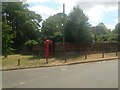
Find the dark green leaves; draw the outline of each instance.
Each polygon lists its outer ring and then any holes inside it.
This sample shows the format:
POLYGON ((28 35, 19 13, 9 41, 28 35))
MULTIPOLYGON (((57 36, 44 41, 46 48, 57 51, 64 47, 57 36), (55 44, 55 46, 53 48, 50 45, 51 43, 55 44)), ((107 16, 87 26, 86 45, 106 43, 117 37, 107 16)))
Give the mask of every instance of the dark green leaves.
POLYGON ((32 11, 29 11, 27 7, 28 5, 29 4, 24 4, 21 2, 3 2, 2 5, 2 17, 3 27, 2 26, 3 33, 3 42, 4 40, 3 46, 7 45, 6 46, 4 50, 4 52, 8 51, 5 49, 10 48, 18 49, 22 46, 23 46, 26 41, 31 40, 36 40, 41 36, 37 35, 41 33, 39 31, 40 25, 41 24, 39 24, 42 20, 41 16, 32 11), (10 42, 14 42, 13 44, 10 42), (15 37, 10 37, 13 36, 15 37))

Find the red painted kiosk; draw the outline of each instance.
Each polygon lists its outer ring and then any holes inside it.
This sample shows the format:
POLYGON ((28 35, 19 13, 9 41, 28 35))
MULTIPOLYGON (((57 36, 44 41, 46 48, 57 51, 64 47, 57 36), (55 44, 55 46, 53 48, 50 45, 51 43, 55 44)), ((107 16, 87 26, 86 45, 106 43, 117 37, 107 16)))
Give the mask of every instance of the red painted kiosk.
POLYGON ((48 63, 48 58, 52 55, 53 47, 53 41, 52 41, 49 39, 47 39, 44 43, 44 55, 46 59, 46 63, 48 63))

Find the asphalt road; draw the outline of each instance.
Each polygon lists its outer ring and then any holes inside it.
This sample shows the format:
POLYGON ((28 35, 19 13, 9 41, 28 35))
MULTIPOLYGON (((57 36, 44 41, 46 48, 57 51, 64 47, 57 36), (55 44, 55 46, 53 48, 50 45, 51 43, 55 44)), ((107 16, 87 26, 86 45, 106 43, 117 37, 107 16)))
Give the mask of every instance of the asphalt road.
POLYGON ((2 75, 3 79, 2 84, 3 84, 3 88, 118 88, 118 60, 110 60, 112 61, 107 61, 88 63, 80 64, 64 66, 51 67, 41 68, 29 69, 19 70, 7 71, 3 71, 2 75))

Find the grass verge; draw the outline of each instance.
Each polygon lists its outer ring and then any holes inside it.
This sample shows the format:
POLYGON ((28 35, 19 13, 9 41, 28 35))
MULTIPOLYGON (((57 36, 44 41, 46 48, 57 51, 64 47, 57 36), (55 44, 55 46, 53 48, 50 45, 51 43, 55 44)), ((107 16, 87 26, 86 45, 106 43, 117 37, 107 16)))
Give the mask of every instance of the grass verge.
POLYGON ((96 54, 91 54, 87 55, 87 59, 86 60, 84 55, 70 56, 68 57, 70 58, 66 58, 67 60, 67 61, 65 64, 62 56, 61 58, 59 57, 60 58, 55 57, 57 58, 51 58, 50 57, 49 62, 47 65, 46 62, 45 58, 39 56, 29 55, 16 54, 12 55, 8 55, 8 57, 6 58, 2 58, 2 61, 1 60, 0 62, 2 62, 2 71, 3 70, 11 69, 22 68, 38 67, 45 66, 59 65, 73 63, 77 62, 92 61, 92 60, 94 61, 107 59, 112 58, 116 58, 119 56, 119 52, 117 57, 116 54, 117 53, 105 53, 104 58, 102 58, 102 54, 100 53, 96 54), (18 67, 18 59, 20 59, 20 64, 18 67))

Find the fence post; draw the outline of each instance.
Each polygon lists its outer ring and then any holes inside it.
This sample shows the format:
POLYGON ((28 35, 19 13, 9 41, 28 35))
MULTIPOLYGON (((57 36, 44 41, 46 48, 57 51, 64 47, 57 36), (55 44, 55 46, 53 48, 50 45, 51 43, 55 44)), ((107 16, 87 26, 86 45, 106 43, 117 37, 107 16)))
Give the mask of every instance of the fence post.
POLYGON ((18 66, 20 66, 20 59, 18 59, 18 66))

